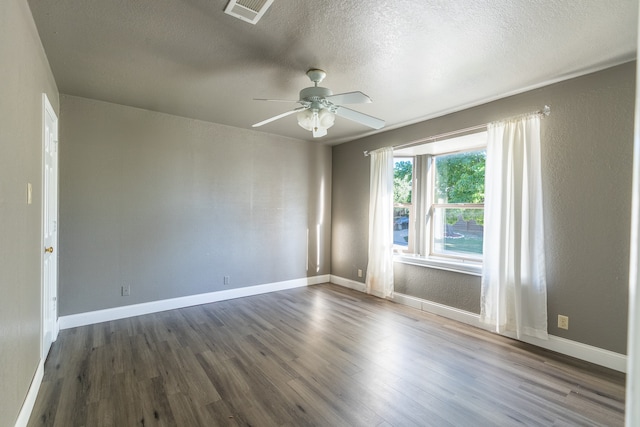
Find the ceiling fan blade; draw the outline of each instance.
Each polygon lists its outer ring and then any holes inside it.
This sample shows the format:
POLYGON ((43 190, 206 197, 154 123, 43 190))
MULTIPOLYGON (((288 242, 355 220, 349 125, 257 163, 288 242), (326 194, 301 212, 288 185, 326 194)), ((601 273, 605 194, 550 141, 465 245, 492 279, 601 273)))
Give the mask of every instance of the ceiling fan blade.
POLYGON ((261 101, 276 102, 281 102, 296 103, 300 101, 296 100, 292 100, 276 99, 266 99, 254 98, 253 100, 261 101))
POLYGON ((343 104, 371 103, 372 101, 367 95, 359 91, 337 94, 325 97, 326 99, 332 103, 340 105, 343 104))
POLYGON ((385 126, 385 121, 351 109, 341 106, 336 109, 335 114, 337 115, 375 129, 380 129, 385 126))
POLYGON ((275 116, 265 120, 252 125, 252 127, 258 127, 271 122, 287 116, 291 115, 307 108, 306 106, 302 106, 302 107, 295 108, 295 109, 275 116))

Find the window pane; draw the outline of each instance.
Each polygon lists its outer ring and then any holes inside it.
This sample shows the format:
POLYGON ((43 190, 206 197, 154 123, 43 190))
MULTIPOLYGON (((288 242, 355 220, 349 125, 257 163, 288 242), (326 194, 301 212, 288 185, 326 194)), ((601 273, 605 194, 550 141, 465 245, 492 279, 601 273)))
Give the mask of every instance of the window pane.
POLYGON ((393 227, 394 231, 394 244, 402 246, 408 246, 409 224, 410 209, 405 207, 394 207, 394 223, 393 227))
POLYGON ((460 208, 438 207, 434 209, 434 231, 433 250, 435 254, 458 256, 465 256, 475 258, 481 258, 483 247, 483 223, 484 209, 480 208, 460 208))
POLYGON ((484 203, 484 188, 485 166, 486 150, 473 151, 444 155, 435 157, 436 172, 435 175, 435 203, 470 203, 479 204, 484 203))
POLYGON ((412 200, 412 182, 413 162, 413 158, 394 158, 394 204, 411 204, 412 200))
POLYGON ((394 241, 394 245, 402 247, 403 251, 409 249, 409 230, 412 198, 413 178, 413 158, 409 157, 399 157, 394 159, 394 220, 393 225, 394 241))

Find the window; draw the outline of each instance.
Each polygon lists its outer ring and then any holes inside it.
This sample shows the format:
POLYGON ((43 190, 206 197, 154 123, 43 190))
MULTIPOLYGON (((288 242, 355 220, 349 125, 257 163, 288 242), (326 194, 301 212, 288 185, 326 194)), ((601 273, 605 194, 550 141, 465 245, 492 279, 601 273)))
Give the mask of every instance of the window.
POLYGON ((484 220, 484 182, 486 154, 486 131, 473 134, 414 146, 395 151, 394 186, 394 246, 402 261, 479 274, 481 270, 484 220))
POLYGON ((397 250, 405 252, 413 249, 409 245, 409 240, 410 228, 410 219, 413 218, 412 210, 413 176, 413 158, 409 157, 395 157, 394 166, 394 221, 393 225, 394 233, 394 245, 397 250))
POLYGON ((434 178, 430 214, 431 218, 430 225, 430 254, 450 257, 477 260, 481 262, 483 241, 484 203, 484 177, 486 150, 476 150, 436 156, 431 157, 434 178))

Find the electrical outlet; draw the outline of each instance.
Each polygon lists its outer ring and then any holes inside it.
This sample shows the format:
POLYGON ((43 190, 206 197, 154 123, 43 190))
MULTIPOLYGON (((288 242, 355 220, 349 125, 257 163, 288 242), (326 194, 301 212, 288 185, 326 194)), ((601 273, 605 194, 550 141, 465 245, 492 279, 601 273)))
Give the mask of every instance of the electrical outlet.
POLYGON ((224 276, 223 281, 224 285, 229 285, 230 281, 230 276, 224 276))
POLYGON ((363 276, 363 271, 362 269, 358 269, 357 272, 357 274, 358 278, 362 278, 363 276))
POLYGON ((568 330, 569 328, 569 320, 568 316, 560 315, 558 315, 558 328, 568 330))
POLYGON ((126 284, 128 285, 123 285, 121 288, 121 295, 124 296, 130 296, 130 285, 126 284))

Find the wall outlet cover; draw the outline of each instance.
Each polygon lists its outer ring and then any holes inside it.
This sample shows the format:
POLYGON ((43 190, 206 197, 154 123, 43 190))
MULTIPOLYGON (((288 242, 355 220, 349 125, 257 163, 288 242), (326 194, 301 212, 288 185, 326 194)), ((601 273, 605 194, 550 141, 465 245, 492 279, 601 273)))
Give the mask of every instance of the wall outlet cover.
POLYGON ((558 328, 568 330, 569 328, 569 320, 568 316, 560 315, 558 315, 558 328))

